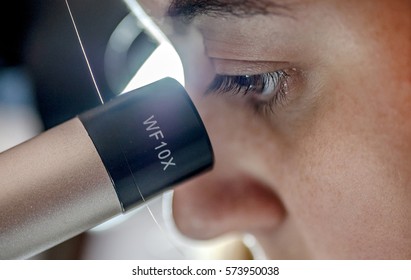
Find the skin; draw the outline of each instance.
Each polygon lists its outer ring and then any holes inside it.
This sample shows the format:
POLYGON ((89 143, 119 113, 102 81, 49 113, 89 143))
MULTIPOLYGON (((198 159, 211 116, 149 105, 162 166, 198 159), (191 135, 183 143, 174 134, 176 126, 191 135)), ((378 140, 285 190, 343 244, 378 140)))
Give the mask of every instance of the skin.
POLYGON ((141 1, 141 3, 152 16, 158 19, 181 55, 187 74, 187 88, 201 114, 210 136, 215 152, 216 163, 212 171, 186 183, 175 190, 173 207, 175 222, 181 232, 192 238, 208 239, 230 232, 247 232, 255 235, 265 250, 268 258, 289 259, 411 259, 411 16, 411 1, 337 0, 283 1, 290 6, 287 16, 259 15, 245 18, 200 16, 189 26, 174 25, 172 29, 169 21, 161 18, 170 1, 141 1), (203 94, 215 74, 236 75, 253 75, 280 70, 285 68, 289 74, 287 100, 272 109, 255 109, 255 99, 233 94, 203 94))

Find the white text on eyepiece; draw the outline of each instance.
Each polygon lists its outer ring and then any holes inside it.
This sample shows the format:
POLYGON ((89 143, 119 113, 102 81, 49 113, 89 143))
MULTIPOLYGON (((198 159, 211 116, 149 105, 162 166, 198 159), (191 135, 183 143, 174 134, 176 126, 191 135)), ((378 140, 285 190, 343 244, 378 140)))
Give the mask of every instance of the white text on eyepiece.
POLYGON ((146 126, 146 131, 150 131, 149 137, 157 140, 159 142, 158 143, 154 149, 157 152, 157 156, 160 161, 163 166, 164 164, 163 170, 166 171, 169 166, 176 166, 176 162, 173 162, 174 158, 172 157, 172 153, 170 149, 168 149, 168 143, 161 140, 165 139, 164 135, 161 129, 157 124, 157 122, 153 114, 152 116, 147 119, 143 122, 143 125, 146 126))

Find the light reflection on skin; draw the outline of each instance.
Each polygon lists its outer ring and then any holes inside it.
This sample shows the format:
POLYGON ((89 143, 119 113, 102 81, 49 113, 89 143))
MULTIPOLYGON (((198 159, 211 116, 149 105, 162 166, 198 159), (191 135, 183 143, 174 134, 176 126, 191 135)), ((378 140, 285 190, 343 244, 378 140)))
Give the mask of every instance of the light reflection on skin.
MULTIPOLYGON (((411 258, 411 123, 411 1, 365 1, 314 0, 297 2, 290 10, 292 18, 274 16, 232 17, 218 18, 201 16, 184 32, 171 33, 172 28, 166 27, 185 65, 187 88, 203 117, 215 150, 216 164, 213 171, 177 188, 174 200, 175 221, 183 233, 195 238, 206 239, 231 231, 251 232, 259 239, 269 258, 345 258, 411 258), (298 70, 290 82, 290 100, 269 112, 257 113, 249 105, 250 99, 228 93, 203 95, 215 74, 253 75, 280 70, 285 65, 298 70)), ((158 18, 170 2, 141 0, 142 4, 158 18)))

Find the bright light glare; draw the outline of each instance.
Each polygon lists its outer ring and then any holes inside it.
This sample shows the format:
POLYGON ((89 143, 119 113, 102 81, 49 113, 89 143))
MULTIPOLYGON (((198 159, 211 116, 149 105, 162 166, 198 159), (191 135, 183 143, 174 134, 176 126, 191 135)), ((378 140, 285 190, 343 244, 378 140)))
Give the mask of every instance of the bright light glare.
POLYGON ((172 45, 168 42, 162 42, 160 45, 152 54, 138 71, 123 91, 122 93, 138 88, 161 79, 166 77, 170 77, 175 79, 184 86, 184 73, 182 64, 180 58, 172 45))
POLYGON ((123 0, 131 11, 149 32, 160 44, 160 45, 142 66, 123 91, 123 93, 140 87, 166 77, 171 77, 175 79, 184 86, 184 76, 183 67, 179 56, 167 38, 160 29, 146 13, 137 1, 133 0, 123 0))

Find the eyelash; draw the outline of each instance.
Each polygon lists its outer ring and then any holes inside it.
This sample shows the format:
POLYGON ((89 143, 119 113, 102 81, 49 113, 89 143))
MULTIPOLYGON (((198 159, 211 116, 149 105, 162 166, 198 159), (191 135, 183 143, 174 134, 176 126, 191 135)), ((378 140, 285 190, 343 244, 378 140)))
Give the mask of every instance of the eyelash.
POLYGON ((275 108, 284 104, 287 103, 289 90, 289 74, 283 70, 279 70, 274 72, 255 75, 232 76, 226 75, 216 75, 209 87, 206 93, 218 93, 223 94, 230 93, 233 95, 237 95, 241 94, 246 97, 250 98, 252 103, 255 107, 258 110, 262 108, 266 109, 267 108, 272 112, 274 112, 275 108))

